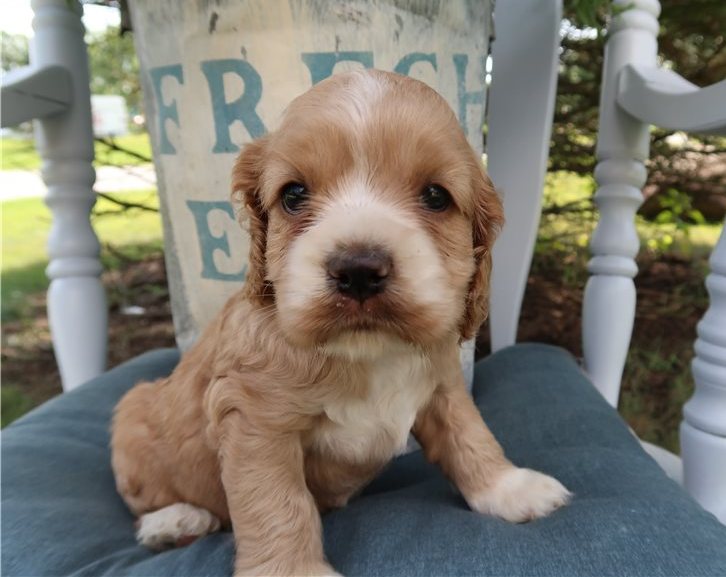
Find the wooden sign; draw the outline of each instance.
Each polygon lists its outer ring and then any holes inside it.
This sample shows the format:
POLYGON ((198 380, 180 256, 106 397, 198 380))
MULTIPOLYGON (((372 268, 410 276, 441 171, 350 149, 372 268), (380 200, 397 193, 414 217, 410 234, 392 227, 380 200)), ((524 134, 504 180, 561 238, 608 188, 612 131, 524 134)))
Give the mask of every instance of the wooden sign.
POLYGON ((291 100, 328 76, 356 67, 377 68, 409 75, 429 84, 447 99, 472 145, 481 152, 484 111, 484 82, 491 9, 488 0, 378 0, 374 1, 300 0, 190 1, 156 0, 131 2, 134 31, 142 71, 148 123, 152 137, 164 222, 167 264, 178 343, 183 348, 190 346, 200 329, 245 281, 249 238, 235 220, 229 199, 231 167, 241 145, 270 131, 291 100))

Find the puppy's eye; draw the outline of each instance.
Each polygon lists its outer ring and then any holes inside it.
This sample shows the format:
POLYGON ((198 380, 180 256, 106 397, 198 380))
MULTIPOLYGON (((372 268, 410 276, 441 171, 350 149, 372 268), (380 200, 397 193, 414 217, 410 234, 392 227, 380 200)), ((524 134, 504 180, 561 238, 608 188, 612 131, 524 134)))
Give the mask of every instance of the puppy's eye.
POLYGON ((430 211, 441 212, 445 211, 452 204, 452 199, 449 193, 446 189, 438 185, 432 184, 427 186, 422 190, 420 198, 425 207, 430 211))
POLYGON ((309 194, 305 186, 299 183, 288 183, 282 188, 281 195, 281 200, 284 210, 290 214, 297 214, 302 210, 304 202, 307 200, 309 194))

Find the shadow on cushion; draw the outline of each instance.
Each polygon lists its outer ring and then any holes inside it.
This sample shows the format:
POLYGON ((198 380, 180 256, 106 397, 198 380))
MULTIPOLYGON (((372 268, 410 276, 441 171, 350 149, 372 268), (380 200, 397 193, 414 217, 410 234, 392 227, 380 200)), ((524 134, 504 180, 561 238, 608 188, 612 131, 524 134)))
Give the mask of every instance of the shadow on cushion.
MULTIPOLYGON (((331 563, 345 575, 726 575, 726 529, 690 499, 643 451, 615 411, 597 393, 568 353, 546 345, 516 345, 489 357, 476 366, 474 396, 486 420, 514 463, 556 475, 576 496, 571 505, 548 518, 519 526, 473 513, 437 469, 427 463, 418 452, 398 458, 354 501, 324 518, 325 549, 331 563)), ((68 393, 58 397, 7 428, 2 435, 2 575, 71 575, 204 576, 232 574, 233 544, 230 533, 212 535, 183 548, 155 554, 135 544, 133 519, 114 489, 108 451, 110 414, 118 398, 137 381, 169 374, 179 359, 176 350, 163 350, 145 354, 68 393)))

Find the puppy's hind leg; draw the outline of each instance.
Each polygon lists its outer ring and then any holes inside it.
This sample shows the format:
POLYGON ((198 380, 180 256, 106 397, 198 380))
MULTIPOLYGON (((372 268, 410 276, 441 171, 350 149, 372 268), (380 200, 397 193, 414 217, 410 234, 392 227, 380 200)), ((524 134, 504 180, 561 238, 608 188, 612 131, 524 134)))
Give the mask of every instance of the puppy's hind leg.
POLYGON ((124 396, 116 407, 112 425, 111 440, 112 457, 111 462, 117 489, 133 514, 138 516, 184 500, 178 494, 173 485, 171 476, 167 470, 163 457, 163 447, 153 422, 160 420, 155 414, 151 413, 156 405, 154 401, 154 383, 144 382, 135 386, 124 396))
POLYGON ((173 473, 168 470, 162 455, 164 448, 153 422, 160 420, 158 416, 150 413, 154 407, 154 383, 140 383, 126 394, 116 409, 112 430, 112 465, 118 490, 132 513, 138 517, 136 537, 139 543, 154 549, 185 545, 199 537, 218 530, 220 526, 220 519, 207 510, 184 502, 185 498, 177 490, 173 481, 173 473))
POLYGON ((209 511, 186 503, 176 503, 153 512, 141 515, 137 523, 136 539, 139 543, 152 549, 159 550, 170 547, 184 546, 205 535, 218 531, 221 526, 220 520, 209 511))

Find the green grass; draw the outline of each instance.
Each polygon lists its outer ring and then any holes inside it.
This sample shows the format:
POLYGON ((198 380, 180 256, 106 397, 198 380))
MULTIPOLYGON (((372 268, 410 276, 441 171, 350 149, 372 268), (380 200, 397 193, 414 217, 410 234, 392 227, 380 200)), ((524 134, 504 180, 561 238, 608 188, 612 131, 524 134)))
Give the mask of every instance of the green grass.
MULTIPOLYGON (((42 200, 36 198, 2 202, 2 317, 4 321, 22 317, 26 306, 26 295, 45 290, 48 283, 44 270, 48 262, 46 246, 51 224, 51 213, 42 200)), ((99 199, 94 210, 98 215, 93 217, 94 226, 102 245, 110 245, 123 252, 124 247, 132 247, 135 255, 140 256, 138 247, 143 245, 145 252, 161 251, 162 240, 161 225, 159 214, 134 209, 124 213, 104 214, 118 209, 109 200, 99 199)), ((124 200, 158 207, 158 198, 154 190, 143 192, 124 193, 119 196, 124 200)), ((113 259, 113 255, 103 254, 104 259, 108 264, 113 259)))
POLYGON ((678 425, 682 419, 682 407, 693 393, 693 380, 690 369, 690 363, 693 354, 690 348, 677 354, 672 352, 665 343, 656 339, 646 347, 630 346, 623 380, 629 384, 621 389, 618 407, 619 412, 636 431, 640 438, 663 447, 676 454, 680 454, 679 432, 678 425), (658 390, 652 390, 655 383, 658 390))
MULTIPOLYGON (((597 211, 592 199, 597 184, 591 176, 582 176, 572 173, 548 173, 543 201, 544 207, 572 207, 579 212, 566 212, 562 214, 543 214, 540 226, 538 244, 540 249, 566 249, 574 245, 581 247, 587 247, 597 221, 597 211)), ((697 254, 710 253, 718 240, 722 228, 722 224, 693 224, 680 229, 676 224, 650 222, 638 216, 636 220, 636 227, 641 243, 641 249, 659 253, 665 252, 686 258, 690 258, 697 254)))
MULTIPOLYGON (((2 214, 2 255, 1 282, 2 322, 19 321, 32 324, 37 308, 37 298, 35 306, 31 297, 46 290, 49 282, 45 274, 48 261, 46 246, 51 227, 51 213, 41 198, 31 198, 0 203, 2 214)), ((106 269, 116 269, 120 264, 118 253, 123 254, 125 258, 139 259, 162 250, 162 234, 160 216, 156 213, 132 209, 124 213, 119 212, 116 205, 105 199, 99 199, 94 208, 93 224, 102 246, 101 259, 106 269)), ((2 419, 1 427, 5 426, 31 409, 37 401, 13 384, 4 381, 1 389, 2 419)), ((118 194, 125 201, 158 207, 158 197, 155 190, 118 194)))
POLYGON ((32 400, 21 392, 17 388, 3 384, 0 394, 1 411, 0 420, 0 427, 4 427, 24 414, 32 408, 33 404, 32 400))
POLYGON ((33 139, 3 138, 0 141, 0 148, 1 170, 21 169, 26 170, 34 170, 40 168, 40 162, 33 139))
MULTIPOLYGON (((100 142, 95 142, 95 165, 135 165, 144 163, 145 162, 133 156, 112 149, 100 142)), ((147 132, 114 138, 114 142, 120 147, 136 153, 150 159, 152 158, 151 146, 148 133, 147 132)))
MULTIPOLYGON (((0 142, 0 157, 2 161, 1 170, 36 170, 40 168, 40 160, 32 139, 2 138, 0 142)), ((112 150, 102 142, 95 142, 95 165, 135 165, 144 163, 140 159, 122 152, 112 150)), ((115 138, 114 142, 119 146, 151 159, 151 148, 148 133, 138 133, 115 138)))

